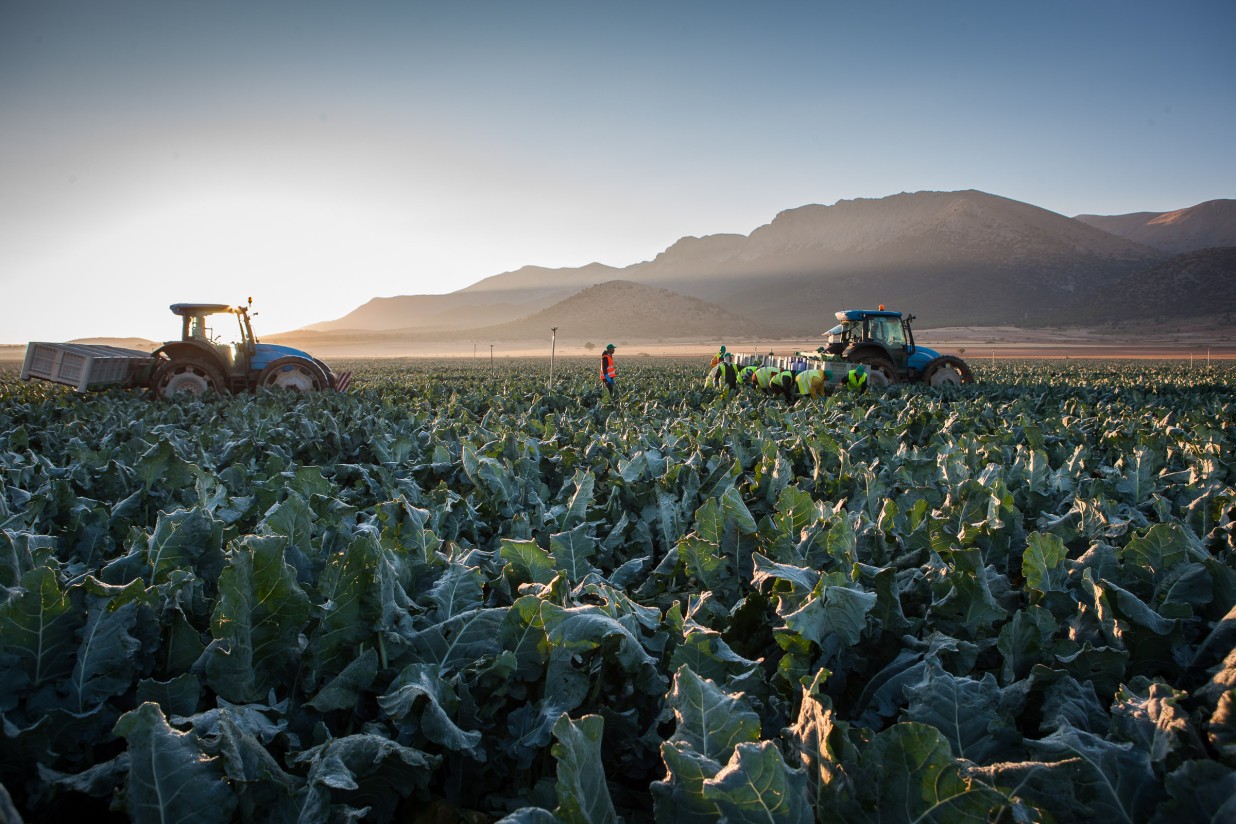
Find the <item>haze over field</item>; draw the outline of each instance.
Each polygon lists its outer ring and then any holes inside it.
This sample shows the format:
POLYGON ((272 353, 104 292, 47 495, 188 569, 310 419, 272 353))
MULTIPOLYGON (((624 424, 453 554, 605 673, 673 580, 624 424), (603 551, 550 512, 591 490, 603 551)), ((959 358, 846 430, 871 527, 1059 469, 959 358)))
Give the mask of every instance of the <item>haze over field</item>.
POLYGON ((595 262, 619 270, 653 258, 683 238, 751 233, 784 210, 902 192, 980 190, 1068 216, 1169 212, 1233 195, 1236 183, 1229 142, 1236 131, 1236 55, 1230 47, 1236 9, 1230 2, 1085 4, 893 3, 861 8, 819 3, 447 3, 210 2, 19 2, 0 5, 0 256, 0 343, 110 335, 162 339, 178 332, 169 303, 255 299, 260 332, 270 334, 340 317, 377 296, 442 294, 520 267, 576 268, 595 262))

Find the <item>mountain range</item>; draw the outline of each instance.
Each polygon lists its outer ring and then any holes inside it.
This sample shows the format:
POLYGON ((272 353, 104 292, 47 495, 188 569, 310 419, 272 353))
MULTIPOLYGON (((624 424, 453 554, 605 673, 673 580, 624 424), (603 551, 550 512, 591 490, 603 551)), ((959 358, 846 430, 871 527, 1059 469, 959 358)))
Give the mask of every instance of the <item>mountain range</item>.
POLYGON ((726 234, 683 238, 650 260, 621 268, 595 263, 579 268, 548 269, 532 266, 492 276, 450 294, 376 298, 341 318, 308 327, 326 335, 345 332, 410 337, 519 339, 544 336, 546 328, 559 325, 578 338, 815 335, 831 324, 836 309, 882 304, 916 314, 920 326, 1091 325, 1141 318, 1169 319, 1183 313, 1216 317, 1236 310, 1236 200, 1216 200, 1173 212, 1070 218, 1023 202, 972 191, 904 193, 878 199, 843 200, 832 206, 810 205, 784 211, 748 235, 726 234))

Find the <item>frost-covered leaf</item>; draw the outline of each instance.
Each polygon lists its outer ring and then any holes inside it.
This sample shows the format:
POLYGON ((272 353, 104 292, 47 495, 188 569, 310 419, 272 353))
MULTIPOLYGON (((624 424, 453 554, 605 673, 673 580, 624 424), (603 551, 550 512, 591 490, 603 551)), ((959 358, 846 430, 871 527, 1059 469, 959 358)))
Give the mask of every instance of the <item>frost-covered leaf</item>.
POLYGON ((479 758, 478 746, 482 736, 481 731, 461 729, 452 716, 457 710, 459 701, 453 689, 443 680, 437 666, 430 664, 412 664, 403 670, 377 700, 379 706, 392 720, 399 721, 415 715, 419 723, 417 728, 429 741, 452 750, 466 751, 479 758))
POLYGON ((1165 786, 1168 797, 1157 809, 1151 824, 1177 824, 1181 822, 1226 822, 1236 820, 1236 772, 1215 761, 1197 760, 1186 762, 1166 777, 1165 786))
POLYGON ((618 820, 609 791, 601 757, 602 736, 605 722, 599 715, 587 715, 574 721, 564 713, 552 729, 557 742, 552 749, 557 762, 557 784, 558 806, 554 815, 567 824, 609 824, 618 820))
POLYGON ((774 742, 769 741, 739 743, 725 768, 703 783, 703 798, 716 804, 722 815, 722 820, 736 824, 755 824, 764 823, 809 824, 814 820, 814 812, 807 796, 805 771, 788 768, 774 742))
POLYGON ((826 644, 827 639, 834 636, 842 640, 847 647, 857 644, 867 624, 866 616, 876 606, 877 595, 842 586, 824 586, 822 594, 808 600, 802 607, 784 616, 786 625, 798 634, 822 647, 826 644))
POLYGON ((751 710, 741 696, 727 694, 711 681, 702 679, 686 667, 680 667, 675 676, 673 686, 667 697, 667 703, 674 713, 678 725, 669 741, 686 744, 696 752, 719 763, 725 763, 738 743, 758 741, 760 732, 760 718, 751 710))
POLYGON ((553 534, 550 538, 550 552, 553 557, 555 568, 564 573, 571 582, 576 583, 595 570, 590 562, 597 550, 597 540, 589 534, 589 528, 585 523, 567 532, 553 534))
POLYGON ((981 680, 955 677, 933 663, 919 684, 906 688, 911 700, 905 714, 906 720, 919 722, 933 727, 942 733, 949 742, 953 755, 978 763, 998 760, 1003 753, 1020 741, 1014 721, 1001 712, 1001 692, 990 672, 981 680))
POLYGON ((883 822, 984 822, 995 819, 1003 810, 1020 806, 1006 794, 965 773, 951 754, 949 744, 938 731, 931 727, 911 722, 901 722, 877 734, 861 751, 860 772, 855 778, 854 786, 861 809, 868 819, 883 822))
POLYGON ((125 786, 125 807, 131 820, 139 823, 176 824, 194 822, 229 822, 238 801, 225 781, 222 765, 218 760, 206 758, 194 735, 171 729, 157 704, 147 703, 122 716, 116 724, 115 734, 126 739, 130 756, 129 773, 125 786))
POLYGON ((160 513, 145 550, 145 559, 149 569, 151 583, 166 583, 175 570, 192 570, 212 578, 216 577, 223 561, 222 552, 223 523, 203 509, 182 510, 169 513, 160 513))
POLYGON ((389 820, 397 804, 420 786, 424 786, 440 758, 371 733, 361 733, 333 739, 327 742, 304 750, 290 759, 293 765, 308 767, 305 797, 299 801, 302 810, 301 816, 310 820, 329 820, 332 799, 338 797, 353 809, 369 808, 370 814, 378 820, 389 820))
POLYGON ((352 708, 373 682, 377 675, 379 662, 377 652, 371 648, 365 650, 334 677, 329 680, 307 704, 321 712, 328 712, 332 710, 352 708))
POLYGON ((1151 768, 1149 753, 1129 743, 1108 741, 1096 735, 1064 725, 1051 735, 1039 741, 1027 743, 1032 752, 1051 765, 1049 770, 1027 777, 1037 791, 1026 790, 1026 795, 1048 810, 1059 809, 1094 820, 1134 822, 1144 820, 1152 813, 1162 796, 1162 789, 1151 768), (1067 785, 1074 802, 1071 808, 1053 802, 1052 795, 1061 784, 1067 785))
POLYGON ((130 601, 116 606, 111 599, 96 596, 88 599, 86 624, 82 629, 73 670, 69 680, 69 705, 77 712, 82 712, 100 702, 126 691, 132 684, 135 666, 135 658, 141 643, 132 633, 137 622, 138 602, 130 601))
POLYGON ((284 682, 287 669, 295 665, 300 655, 299 636, 306 627, 311 607, 310 600, 298 584, 295 571, 285 560, 285 541, 279 537, 251 537, 232 544, 219 584, 219 596, 211 622, 213 641, 204 654, 205 671, 211 687, 224 698, 239 703, 262 700, 271 688, 284 682))
POLYGON ((1062 565, 1068 554, 1064 542, 1055 534, 1034 532, 1027 536, 1027 543, 1022 562, 1022 571, 1027 587, 1040 593, 1061 589, 1065 584, 1065 576, 1062 565))
POLYGON ((18 695, 64 677, 74 666, 73 654, 77 647, 76 631, 86 620, 83 612, 60 587, 53 569, 41 566, 30 570, 21 576, 19 589, 13 592, 0 606, 0 677, 0 709, 12 708, 16 703, 18 695))

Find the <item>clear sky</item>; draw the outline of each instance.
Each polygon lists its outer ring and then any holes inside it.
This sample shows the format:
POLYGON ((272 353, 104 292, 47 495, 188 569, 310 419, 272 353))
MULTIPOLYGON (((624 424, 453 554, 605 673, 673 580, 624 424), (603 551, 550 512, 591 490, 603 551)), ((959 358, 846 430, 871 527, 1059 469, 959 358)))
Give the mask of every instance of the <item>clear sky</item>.
POLYGON ((259 332, 279 332, 338 317, 375 296, 448 292, 521 265, 577 266, 596 261, 620 267, 650 259, 681 236, 752 231, 789 207, 922 190, 978 189, 1070 215, 1172 210, 1236 194, 1236 1, 1143 0, 704 2, 276 0, 0 0, 0 342, 134 335, 159 340, 179 335, 172 302, 255 302, 259 332))

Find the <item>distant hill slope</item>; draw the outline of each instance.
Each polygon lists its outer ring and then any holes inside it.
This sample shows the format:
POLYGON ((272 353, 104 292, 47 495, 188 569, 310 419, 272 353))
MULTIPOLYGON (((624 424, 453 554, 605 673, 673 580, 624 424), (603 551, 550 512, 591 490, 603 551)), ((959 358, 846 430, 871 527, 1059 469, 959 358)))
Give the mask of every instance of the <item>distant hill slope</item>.
POLYGON ((1147 320, 1161 323, 1177 319, 1190 322, 1196 319, 1213 319, 1227 314, 1229 323, 1236 310, 1236 246, 1205 249, 1178 255, 1151 267, 1115 281, 1101 297, 1096 297, 1094 304, 1101 306, 1102 316, 1097 317, 1093 307, 1066 314, 1063 319, 1094 324, 1105 320, 1116 323, 1132 320, 1147 320))
POLYGON ((1204 248, 1236 246, 1236 200, 1221 199, 1209 201, 1187 208, 1165 213, 1143 212, 1112 216, 1078 215, 1077 220, 1115 235, 1174 254, 1196 251, 1204 248))
MULTIPOLYGON (((459 339, 498 325, 540 337, 548 316, 539 314, 553 306, 554 325, 581 323, 607 323, 618 313, 587 305, 598 296, 558 305, 598 284, 621 280, 707 301, 733 315, 725 320, 703 311, 719 325, 747 323, 782 336, 816 335, 831 324, 835 310, 881 304, 917 315, 921 326, 1040 325, 1107 322, 1112 294, 1168 259, 1171 254, 1092 224, 1088 219, 1073 219, 1019 201, 972 191, 906 193, 878 199, 843 200, 832 206, 810 205, 785 211, 749 235, 729 234, 682 238, 653 259, 620 269, 596 263, 584 267, 557 269, 530 266, 490 277, 449 295, 418 295, 375 299, 340 319, 309 327, 320 330, 420 330, 459 339)), ((1166 217, 1142 216, 1139 221, 1165 225, 1219 226, 1233 201, 1216 201, 1166 217)), ((1197 306, 1213 286, 1204 280, 1223 276, 1218 269, 1206 269, 1201 282, 1181 281, 1181 301, 1197 306)), ((706 336, 724 337, 728 330, 714 327, 706 336)), ((1201 229, 1191 235, 1200 243, 1201 229)))
POLYGON ((728 236, 676 245, 649 263, 630 268, 625 276, 698 296, 725 299, 730 310, 767 322, 777 322, 789 333, 818 332, 819 318, 843 307, 884 304, 917 314, 925 325, 962 325, 1048 322, 1055 311, 1071 306, 1078 294, 1158 261, 1161 253, 1035 206, 976 191, 907 193, 876 200, 842 201, 833 206, 806 206, 784 212, 743 240, 728 236))
POLYGON ((501 339, 524 339, 549 336, 551 328, 557 326, 559 338, 589 339, 600 344, 615 339, 643 339, 708 338, 717 336, 750 337, 772 334, 775 328, 735 314, 713 303, 649 285, 620 280, 614 280, 588 288, 554 305, 519 320, 482 329, 486 336, 501 339))
POLYGON ((413 295, 376 298, 338 319, 310 325, 306 328, 314 331, 421 329, 457 329, 482 327, 518 318, 546 307, 590 285, 614 279, 622 270, 595 263, 584 267, 569 269, 553 269, 531 266, 492 276, 453 293, 438 295, 413 295))

